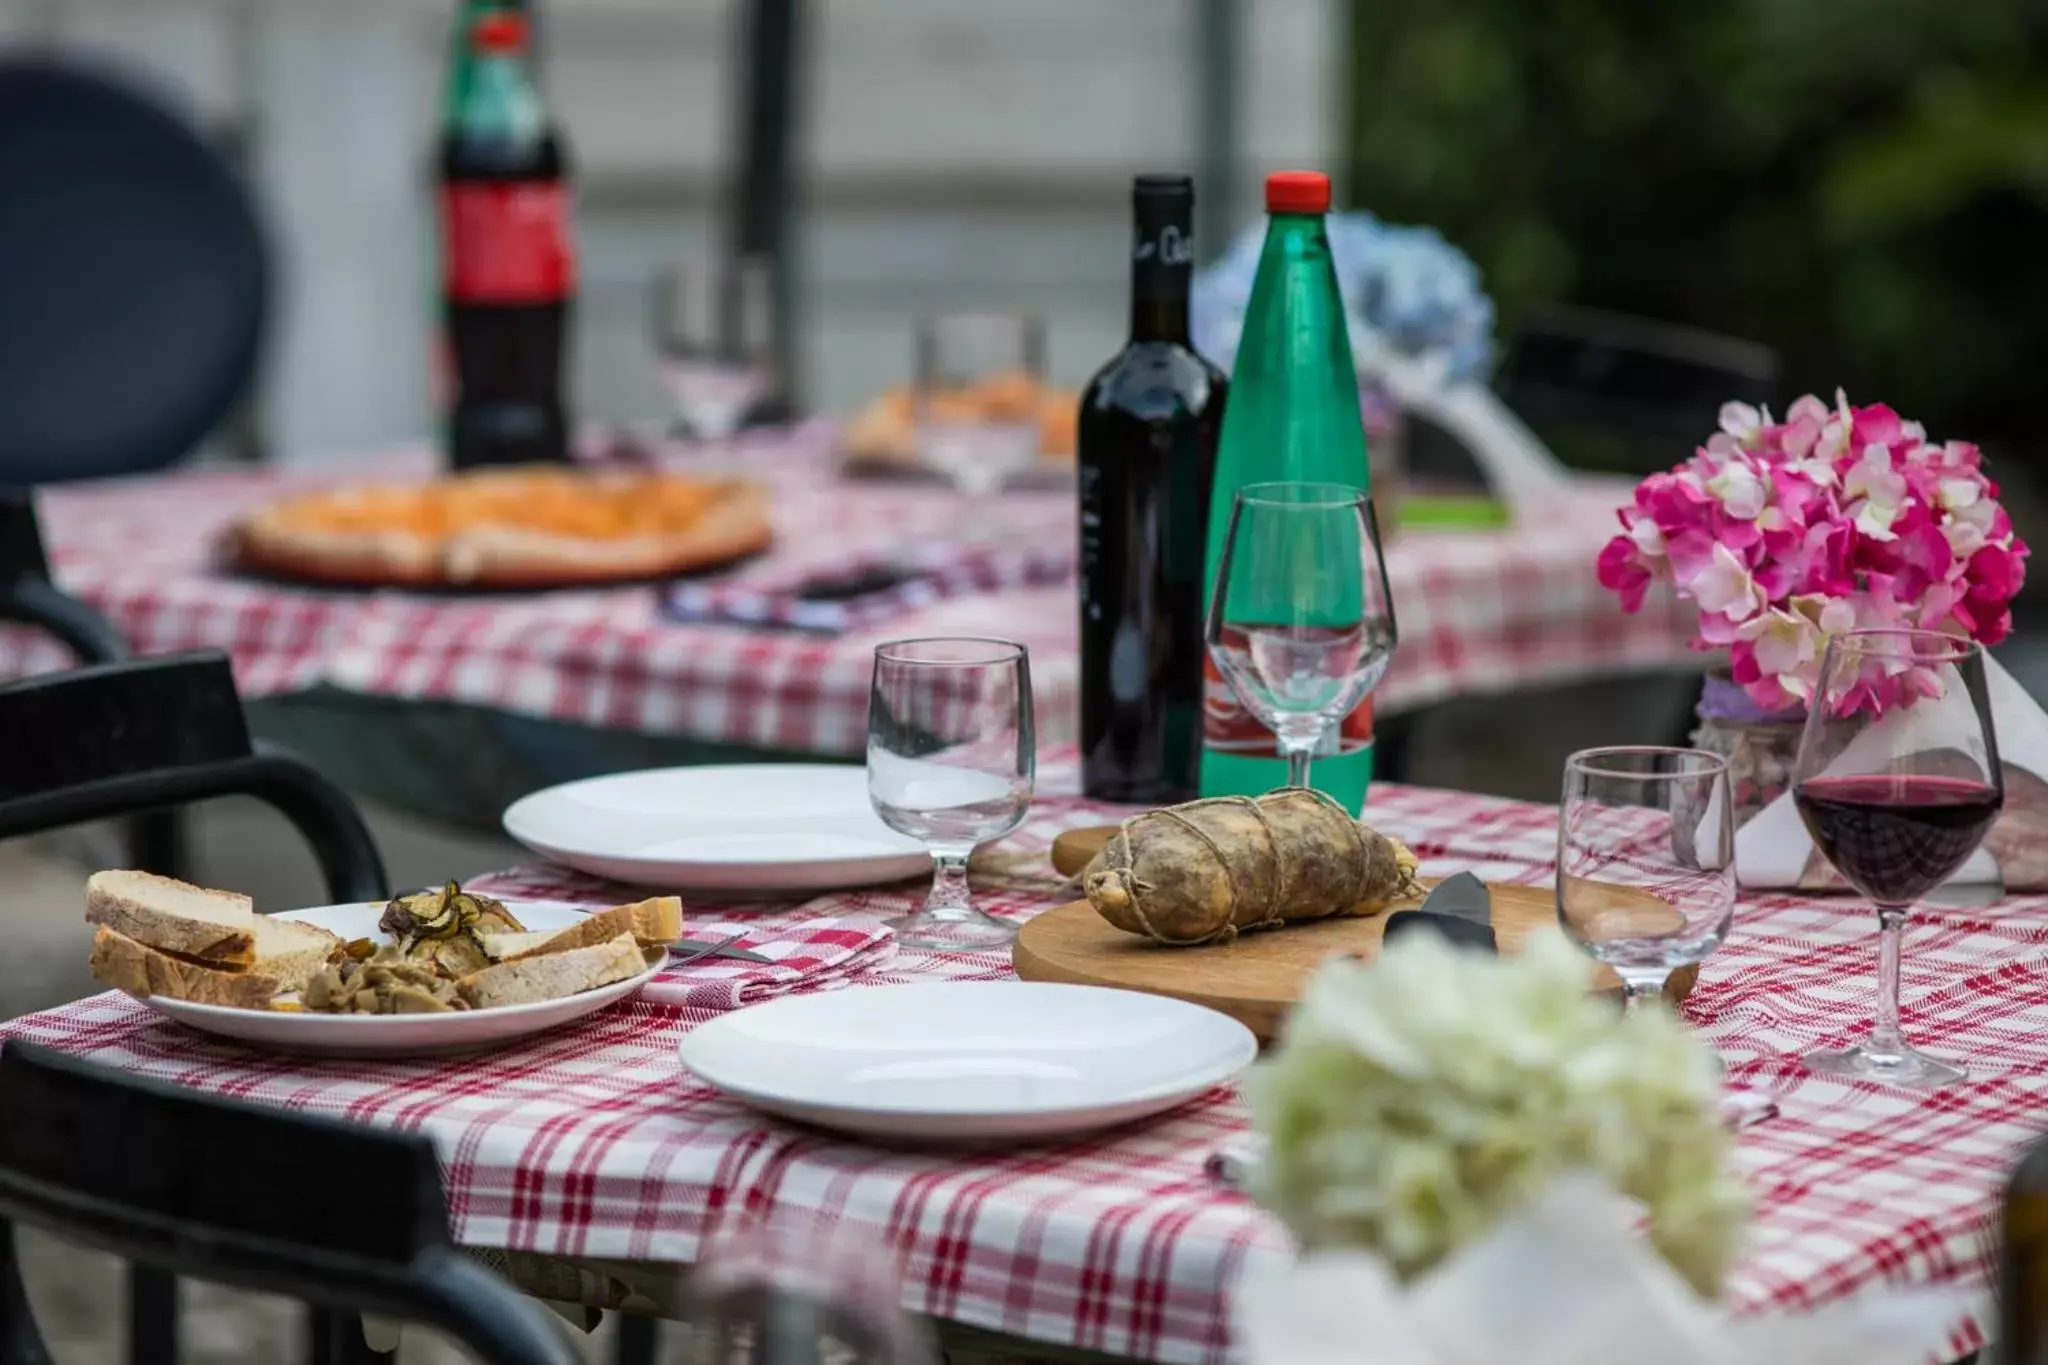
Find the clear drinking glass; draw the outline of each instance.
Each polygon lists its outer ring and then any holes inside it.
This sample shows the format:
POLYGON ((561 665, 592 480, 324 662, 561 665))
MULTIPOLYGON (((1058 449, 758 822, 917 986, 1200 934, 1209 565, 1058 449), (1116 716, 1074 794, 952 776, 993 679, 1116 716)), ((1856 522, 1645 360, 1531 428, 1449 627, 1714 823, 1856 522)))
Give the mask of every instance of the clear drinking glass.
POLYGON ((1816 846, 1845 880, 1874 902, 1880 923, 1876 1016, 1866 1039, 1850 1048, 1812 1053, 1802 1059, 1809 1070, 1876 1080, 1912 1088, 1934 1088, 1965 1079, 1963 1068, 1922 1054, 1904 1040, 1900 1018, 1900 942, 1910 906, 1960 869, 1981 843, 2002 809, 2004 788, 1981 648, 1973 641, 1936 632, 1880 628, 1840 633, 1829 639, 1794 769, 1794 801, 1816 846))
POLYGON ((1733 801, 1727 762, 1715 754, 1693 749, 1633 746, 1583 750, 1567 758, 1560 808, 1556 892, 1560 925, 1589 955, 1613 969, 1623 982, 1631 1011, 1659 998, 1673 969, 1702 961, 1723 941, 1731 923, 1736 896, 1733 801))
POLYGON ((1272 730, 1287 761, 1289 786, 1307 787, 1311 758, 1320 743, 1382 680, 1397 644, 1397 628, 1372 502, 1363 490, 1342 484, 1291 482, 1247 485, 1234 503, 1207 623, 1207 647, 1241 705, 1272 730))
POLYGON ((1004 313, 956 313, 925 318, 918 326, 911 408, 918 463, 945 476, 972 505, 968 538, 992 538, 997 533, 987 505, 1011 478, 1033 468, 1039 462, 1041 445, 1040 413, 1045 369, 1045 340, 1042 322, 1034 316, 1004 313))
POLYGON ((921 911, 889 923, 903 946, 938 951, 986 951, 1007 946, 1017 929, 972 906, 967 866, 975 846, 1007 835, 1021 823, 1032 801, 1035 769, 1034 717, 1027 649, 1011 641, 984 638, 928 638, 889 642, 876 647, 868 723, 867 774, 872 805, 887 826, 926 843, 936 864, 932 889, 921 911))
POLYGON ((650 325, 661 376, 675 410, 680 437, 718 442, 732 435, 756 405, 774 392, 776 376, 771 283, 766 261, 751 257, 719 266, 706 257, 671 264, 655 279, 651 304, 650 325))
POLYGON ((679 1324, 666 1334, 671 1347, 661 1357, 672 1365, 940 1365, 931 1334, 901 1309, 901 1279, 890 1256, 878 1256, 873 1242, 832 1221, 788 1218, 712 1237, 687 1278, 680 1303, 679 1324))

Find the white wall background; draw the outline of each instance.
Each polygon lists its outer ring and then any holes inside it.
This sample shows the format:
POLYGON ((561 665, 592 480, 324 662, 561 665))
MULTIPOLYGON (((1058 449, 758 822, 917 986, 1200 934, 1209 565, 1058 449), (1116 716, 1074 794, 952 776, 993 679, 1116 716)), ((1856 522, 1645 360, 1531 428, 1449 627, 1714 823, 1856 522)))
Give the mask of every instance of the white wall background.
MULTIPOLYGON (((1126 183, 1133 171, 1196 166, 1193 0, 813 0, 802 145, 806 206, 800 221, 804 376, 813 406, 841 411, 904 374, 913 319, 930 308, 971 304, 1031 308, 1048 319, 1055 373, 1077 381, 1121 341, 1126 183)), ((431 242, 427 163, 453 0, 17 0, 0 4, 0 42, 49 44, 128 65, 243 146, 281 257, 286 295, 260 392, 258 418, 266 445, 285 459, 321 456, 419 438, 433 425, 427 387, 431 242)), ((638 420, 665 412, 644 338, 644 289, 661 260, 707 243, 724 178, 734 78, 730 0, 540 0, 546 87, 577 158, 583 273, 573 372, 583 415, 638 420)), ((1329 165, 1333 153, 1335 0, 1245 0, 1241 80, 1244 218, 1255 213, 1257 173, 1274 165, 1329 165)))

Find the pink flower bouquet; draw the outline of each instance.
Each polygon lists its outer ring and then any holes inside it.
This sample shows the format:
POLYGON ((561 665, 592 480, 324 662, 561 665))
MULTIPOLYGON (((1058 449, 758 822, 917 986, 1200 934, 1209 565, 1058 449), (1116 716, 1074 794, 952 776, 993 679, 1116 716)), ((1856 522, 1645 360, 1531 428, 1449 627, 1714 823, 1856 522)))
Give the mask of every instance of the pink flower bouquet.
MULTIPOLYGON (((1904 421, 1885 404, 1852 408, 1838 390, 1833 410, 1811 394, 1794 402, 1782 423, 1743 403, 1723 406, 1719 430, 1680 467, 1645 478, 1619 516, 1623 529, 1598 555, 1599 581, 1635 612, 1653 579, 1667 579, 1700 609, 1696 649, 1729 651, 1733 680, 1764 712, 1804 706, 1812 696, 1827 635, 1851 628, 1897 625, 1945 631, 1995 645, 2011 630, 2010 604, 2022 585, 2028 548, 2016 537, 1975 445, 1965 442, 1931 443, 1919 423, 1904 421)), ((1876 677, 1843 708, 1884 710, 1908 698, 1913 677, 1876 677)))

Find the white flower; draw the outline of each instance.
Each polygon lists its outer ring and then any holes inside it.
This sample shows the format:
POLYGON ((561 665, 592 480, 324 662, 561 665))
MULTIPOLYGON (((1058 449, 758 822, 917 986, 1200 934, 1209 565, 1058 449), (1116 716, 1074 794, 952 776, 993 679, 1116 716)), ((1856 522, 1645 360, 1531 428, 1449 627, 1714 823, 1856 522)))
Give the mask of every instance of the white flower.
POLYGON ((1652 518, 1645 516, 1636 519, 1628 529, 1628 534, 1640 553, 1647 558, 1663 558, 1666 554, 1666 539, 1661 529, 1652 518))
POLYGON ((1718 1084, 1710 1054, 1664 1011, 1621 1017, 1588 989, 1589 963, 1557 933, 1546 931, 1513 956, 1472 955, 1425 935, 1402 940, 1369 965, 1333 958, 1314 977, 1279 1049, 1246 1080, 1245 1093, 1269 1151, 1253 1177, 1255 1192, 1309 1248, 1360 1248, 1380 1253, 1404 1277, 1424 1271, 1536 1198, 1562 1173, 1585 1168, 1648 1208, 1651 1241, 1673 1266, 1704 1291, 1717 1285, 1747 1209, 1743 1191, 1721 1168, 1729 1141, 1713 1110, 1718 1084))
POLYGON ((1764 417, 1757 407, 1745 403, 1733 401, 1723 404, 1719 411, 1719 428, 1739 442, 1746 441, 1757 433, 1764 425, 1764 417))
POLYGON ((1756 520, 1764 510, 1770 487, 1746 462, 1732 459, 1704 482, 1707 491, 1722 503, 1729 516, 1739 520, 1756 520))
POLYGON ((1884 445, 1873 443, 1865 447, 1862 456, 1843 478, 1843 496, 1862 501, 1852 504, 1857 528, 1872 539, 1886 542, 1897 538, 1891 527, 1909 494, 1905 477, 1893 467, 1890 451, 1884 445))
POLYGON ((1763 608, 1767 599, 1742 560, 1723 544, 1718 542, 1713 545, 1710 559, 1689 582, 1680 585, 1681 589, 1690 594, 1703 612, 1724 614, 1733 622, 1743 622, 1763 608))

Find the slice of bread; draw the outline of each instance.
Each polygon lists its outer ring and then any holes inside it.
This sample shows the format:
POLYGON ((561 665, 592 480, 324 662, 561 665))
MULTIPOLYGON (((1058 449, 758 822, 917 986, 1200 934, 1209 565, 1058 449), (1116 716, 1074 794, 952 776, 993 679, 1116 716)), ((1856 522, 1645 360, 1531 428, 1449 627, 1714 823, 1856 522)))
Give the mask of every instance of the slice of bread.
POLYGON ((485 1009, 559 999, 627 979, 645 971, 647 964, 633 935, 622 932, 606 943, 493 965, 457 981, 457 992, 472 1008, 485 1009))
POLYGON ((280 990, 277 978, 255 971, 226 971, 168 955, 103 925, 96 929, 89 966, 95 979, 141 1000, 158 995, 196 1003, 250 1009, 267 1009, 280 990))
POLYGON ((301 991, 311 977, 324 968, 334 950, 344 943, 338 935, 317 926, 268 916, 257 916, 255 920, 255 960, 252 970, 275 979, 284 993, 301 991))
POLYGON ((94 873, 86 885, 86 921, 105 926, 138 944, 224 968, 243 969, 253 964, 256 956, 256 925, 250 896, 198 887, 178 880, 141 871, 113 870, 94 873))
POLYGON ((607 943, 621 934, 631 934, 642 947, 665 945, 679 939, 683 933, 682 902, 677 896, 663 896, 591 913, 579 922, 563 930, 512 934, 484 934, 478 938, 485 952, 497 962, 514 962, 607 943))

